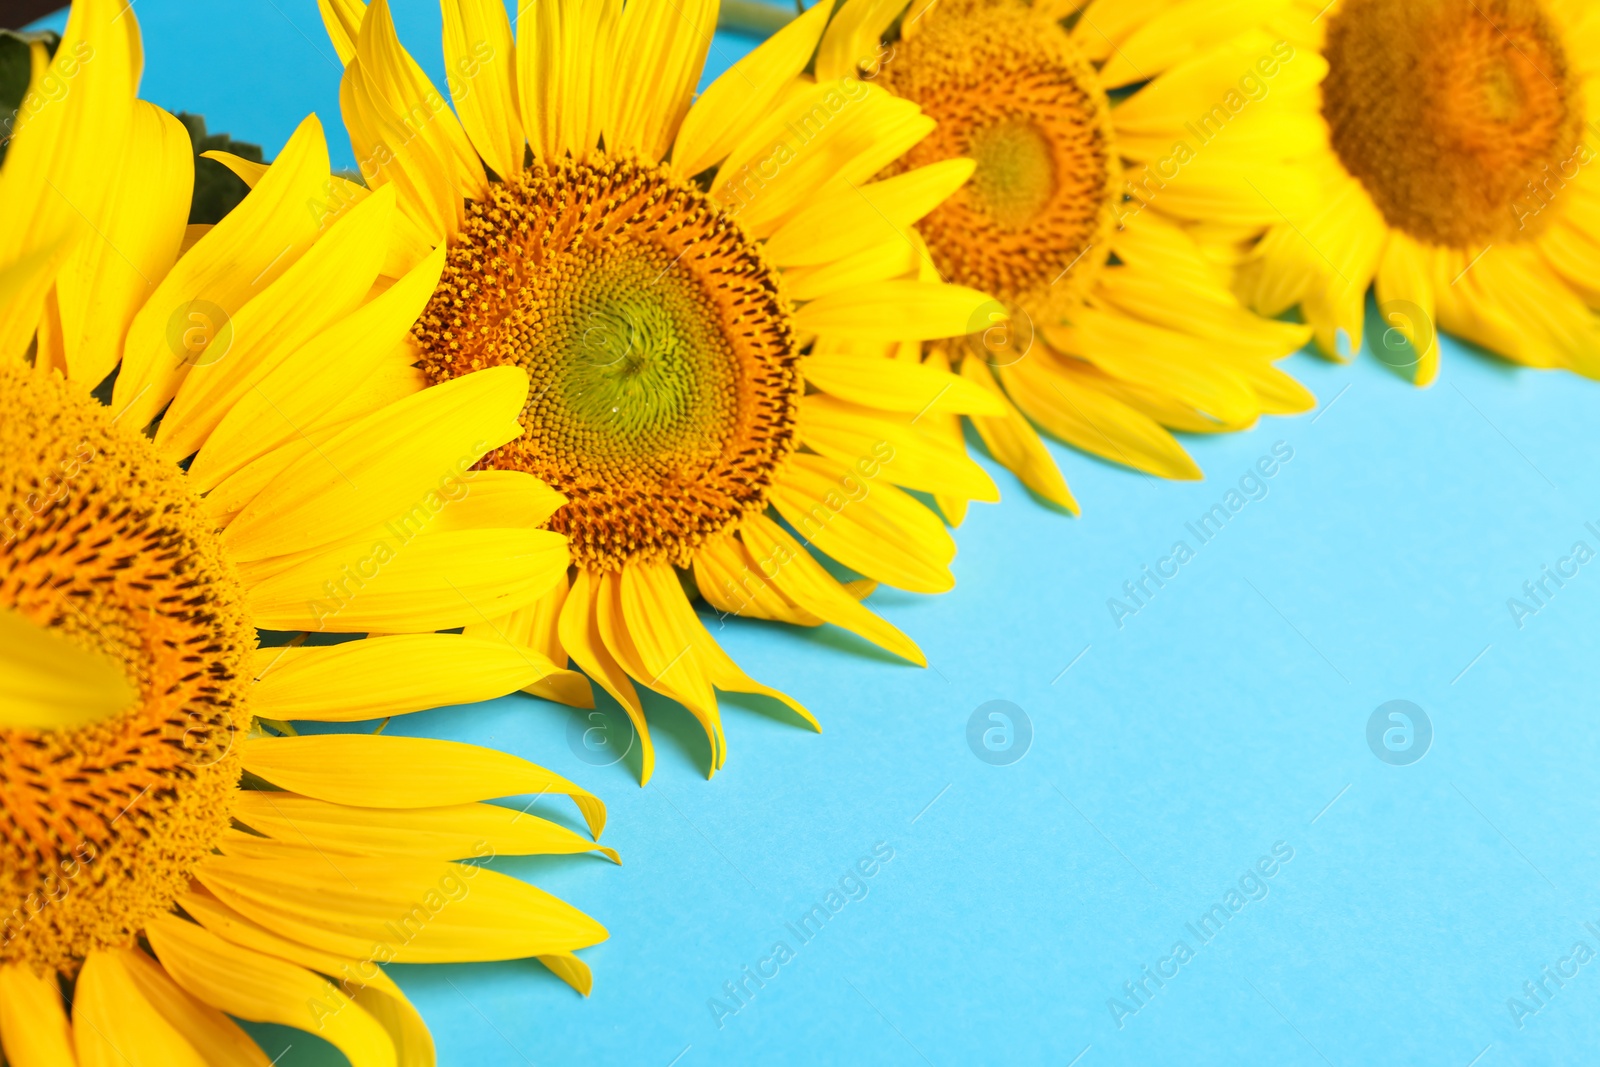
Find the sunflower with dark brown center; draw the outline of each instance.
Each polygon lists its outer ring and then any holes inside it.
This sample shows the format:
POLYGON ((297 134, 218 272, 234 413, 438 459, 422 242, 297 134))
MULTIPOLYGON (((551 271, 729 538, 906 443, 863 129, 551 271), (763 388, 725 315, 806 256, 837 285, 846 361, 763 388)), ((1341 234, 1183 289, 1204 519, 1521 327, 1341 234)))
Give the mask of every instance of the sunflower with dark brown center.
POLYGON ((1327 71, 1318 93, 1286 95, 1270 105, 1286 144, 1299 146, 1292 171, 1239 192, 1278 201, 1285 215, 1269 223, 1241 272, 1242 290, 1260 310, 1274 315, 1298 303, 1326 353, 1348 357, 1361 346, 1367 290, 1375 284, 1386 331, 1381 345, 1423 385, 1438 374, 1437 330, 1455 333, 1513 361, 1600 375, 1600 287, 1600 188, 1592 174, 1598 156, 1593 126, 1600 103, 1600 44, 1588 4, 1577 0, 1342 0, 1330 6, 1304 0, 1285 24, 1293 46, 1327 71))
POLYGON ((496 854, 608 852, 572 829, 484 800, 537 792, 571 796, 595 834, 605 810, 591 794, 521 759, 473 746, 372 733, 296 735, 287 720, 358 721, 489 698, 568 675, 528 649, 447 630, 534 603, 563 577, 569 558, 563 536, 499 521, 504 506, 553 511, 563 498, 525 473, 472 471, 481 456, 515 437, 529 381, 509 367, 425 388, 404 341, 438 280, 442 256, 378 287, 398 218, 393 193, 349 188, 336 219, 312 219, 301 207, 334 186, 319 125, 308 118, 270 168, 233 161, 258 188, 216 226, 185 241, 194 163, 184 126, 136 96, 139 44, 133 12, 114 0, 77 0, 54 64, 38 66, 34 92, 70 81, 72 92, 39 108, 13 139, 0 172, 0 1053, 14 1067, 112 1063, 267 1067, 268 1057, 233 1019, 282 1024, 318 1033, 359 1067, 435 1062, 426 1026, 381 965, 536 957, 581 991, 590 988, 587 966, 574 954, 607 936, 594 919, 514 878, 453 861, 496 854), (287 644, 258 648, 261 631, 300 631, 287 644), (105 182, 104 157, 123 161, 115 183, 105 182))
POLYGON ((629 710, 643 742, 641 776, 648 781, 654 758, 636 684, 682 702, 705 727, 713 772, 726 758, 716 689, 773 695, 815 726, 803 706, 747 677, 715 643, 692 602, 717 612, 811 626, 833 623, 920 665, 917 645, 858 603, 878 582, 929 594, 950 588, 954 544, 939 516, 906 491, 933 493, 947 509, 998 497, 992 481, 945 434, 943 422, 962 413, 1000 415, 1002 403, 983 388, 917 360, 883 358, 982 322, 983 294, 938 280, 911 225, 950 197, 973 172, 971 162, 951 158, 925 166, 909 155, 936 127, 917 106, 845 72, 809 75, 832 5, 818 4, 694 98, 716 16, 716 0, 550 0, 525 10, 514 32, 500 0, 445 0, 444 42, 457 114, 429 106, 436 94, 397 39, 386 1, 328 0, 324 21, 344 64, 343 113, 369 185, 394 190, 412 237, 411 263, 442 248, 444 273, 412 336, 418 364, 432 382, 466 381, 486 368, 520 367, 532 383, 519 437, 486 458, 490 469, 533 473, 567 497, 557 513, 527 518, 571 539, 571 580, 535 609, 491 619, 476 629, 509 635, 561 665, 571 659, 629 710), (847 585, 821 566, 814 549, 864 577, 847 585))
MULTIPOLYGON (((1173 220, 1208 201, 1215 174, 1236 161, 1188 129, 1194 88, 1237 59, 1222 43, 1263 22, 1267 14, 1234 4, 1224 13, 1175 4, 1133 17, 1111 5, 1015 0, 920 0, 898 4, 848 0, 840 7, 819 53, 818 76, 849 70, 916 104, 940 124, 898 167, 971 159, 976 169, 970 182, 917 224, 935 269, 950 280, 992 292, 1000 301, 967 341, 927 345, 929 365, 950 366, 1003 401, 1005 413, 971 418, 990 451, 1039 495, 1076 512, 1077 505, 1033 425, 1105 459, 1169 478, 1199 478, 1201 472, 1171 431, 1220 432, 1249 428, 1263 415, 1307 411, 1313 398, 1273 364, 1305 343, 1307 330, 1261 319, 1245 310, 1228 290, 1229 278, 1173 220)), ((939 422, 953 448, 964 442, 959 419, 939 422)))

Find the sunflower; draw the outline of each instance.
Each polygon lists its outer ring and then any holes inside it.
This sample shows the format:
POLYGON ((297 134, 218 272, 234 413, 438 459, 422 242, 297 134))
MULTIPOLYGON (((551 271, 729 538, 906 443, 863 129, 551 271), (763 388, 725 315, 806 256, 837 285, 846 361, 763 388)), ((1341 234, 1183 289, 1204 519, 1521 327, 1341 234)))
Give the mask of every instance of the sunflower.
MULTIPOLYGON (((1406 356, 1418 386, 1434 381, 1440 364, 1434 329, 1446 330, 1516 363, 1600 376, 1600 199, 1594 122, 1600 115, 1600 26, 1593 5, 1575 0, 1301 0, 1278 21, 1283 38, 1324 75, 1318 88, 1283 99, 1282 129, 1292 130, 1299 167, 1282 178, 1313 195, 1297 210, 1285 206, 1240 266, 1240 292, 1268 315, 1299 304, 1325 354, 1346 359, 1361 348, 1368 290, 1374 288, 1385 328, 1384 347, 1406 356)), ((1276 203, 1284 194, 1285 184, 1264 181, 1248 194, 1276 203)))
MULTIPOLYGON (((1247 311, 1230 291, 1230 277, 1180 225, 1188 210, 1207 210, 1212 175, 1238 167, 1239 155, 1217 147, 1176 148, 1198 138, 1187 128, 1195 93, 1222 72, 1235 79, 1247 64, 1230 42, 1259 23, 1272 4, 1090 3, 1055 0, 845 0, 820 44, 817 77, 854 73, 921 107, 939 126, 889 168, 892 172, 970 159, 976 168, 971 181, 916 225, 928 251, 922 270, 994 294, 993 322, 964 341, 928 344, 926 365, 949 366, 1002 401, 1004 413, 970 418, 989 451, 1036 493, 1075 512, 1078 506, 1033 425, 1091 454, 1165 478, 1197 479, 1201 470, 1170 432, 1211 433, 1248 429, 1263 415, 1305 412, 1315 400, 1273 363, 1304 345, 1309 333, 1301 326, 1263 320, 1247 311)), ((953 448, 964 440, 960 419, 946 417, 937 424, 953 448)))
POLYGON ((713 773, 726 759, 716 690, 772 695, 816 727, 804 706, 750 679, 715 642, 692 603, 699 598, 715 613, 814 626, 830 622, 917 664, 925 662, 915 643, 859 603, 877 582, 926 594, 951 589, 955 544, 937 514, 910 493, 995 501, 993 481, 932 425, 940 417, 1002 410, 982 388, 916 360, 890 362, 854 350, 964 333, 985 302, 978 292, 916 277, 916 249, 899 231, 959 188, 972 164, 955 160, 872 180, 935 127, 917 107, 845 73, 823 78, 806 73, 828 15, 816 8, 767 41, 693 99, 716 19, 716 0, 549 0, 525 7, 514 33, 501 0, 444 0, 444 47, 454 112, 399 43, 385 0, 318 0, 344 67, 342 109, 367 185, 396 194, 412 258, 446 249, 443 276, 411 339, 429 382, 458 382, 486 368, 518 366, 533 383, 519 438, 489 454, 488 468, 532 472, 568 499, 543 525, 569 537, 574 567, 553 596, 492 626, 564 666, 571 659, 627 709, 641 738, 644 781, 654 760, 637 686, 681 702, 707 732, 713 773), (864 577, 841 582, 808 548, 864 577))
POLYGON ((553 668, 533 651, 444 631, 517 609, 543 595, 566 571, 563 537, 504 521, 505 513, 558 506, 560 497, 525 473, 471 471, 480 456, 514 437, 529 385, 521 372, 501 368, 429 389, 395 356, 444 265, 436 255, 388 287, 375 287, 396 215, 393 194, 380 191, 324 228, 308 221, 304 204, 331 180, 319 128, 306 122, 246 200, 213 228, 185 228, 193 175, 190 139, 174 117, 133 97, 141 66, 137 23, 122 2, 78 0, 55 58, 35 64, 31 107, 0 171, 0 741, 0 1044, 7 1064, 268 1064, 233 1018, 295 1026, 322 1035, 358 1066, 433 1063, 427 1027, 379 964, 536 957, 584 992, 589 971, 573 953, 607 936, 594 920, 526 883, 460 860, 519 853, 612 853, 565 827, 484 800, 529 793, 570 795, 595 835, 605 808, 576 785, 513 756, 446 741, 369 735, 298 735, 283 720, 356 721, 493 697, 529 684, 553 668), (280 647, 261 647, 261 631, 302 631, 280 647), (305 633, 385 637, 305 644, 305 633))

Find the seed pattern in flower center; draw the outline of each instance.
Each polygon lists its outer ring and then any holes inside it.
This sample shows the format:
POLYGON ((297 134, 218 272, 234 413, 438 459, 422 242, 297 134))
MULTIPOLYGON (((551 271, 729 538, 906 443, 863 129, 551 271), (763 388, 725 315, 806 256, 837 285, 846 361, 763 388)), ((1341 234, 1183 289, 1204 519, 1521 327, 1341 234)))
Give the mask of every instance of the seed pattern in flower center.
POLYGON ((159 458, 145 438, 111 426, 103 407, 58 379, 37 379, 26 369, 0 370, 0 544, 0 605, 123 666, 137 695, 132 707, 104 721, 66 730, 0 729, 0 962, 22 961, 71 973, 92 948, 130 944, 148 919, 168 909, 227 826, 239 776, 238 738, 247 725, 248 659, 256 640, 244 610, 243 589, 222 554, 214 526, 176 468, 159 458))
POLYGON ((567 535, 577 563, 612 571, 635 559, 687 564, 695 547, 765 506, 768 492, 794 444, 801 382, 787 303, 754 241, 704 193, 661 165, 602 157, 586 162, 541 163, 493 188, 487 201, 469 203, 466 224, 450 250, 440 286, 414 332, 426 374, 436 382, 496 364, 516 364, 531 376, 530 398, 522 416, 525 435, 487 458, 493 466, 531 472, 569 497, 549 526, 567 535))
POLYGON ((1582 145, 1583 96, 1555 26, 1540 0, 1347 0, 1331 17, 1325 50, 1330 70, 1323 87, 1323 108, 1334 148, 1345 168, 1360 181, 1390 225, 1428 243, 1478 252, 1487 244, 1535 238, 1559 212, 1544 209, 1552 194, 1593 157, 1582 145))

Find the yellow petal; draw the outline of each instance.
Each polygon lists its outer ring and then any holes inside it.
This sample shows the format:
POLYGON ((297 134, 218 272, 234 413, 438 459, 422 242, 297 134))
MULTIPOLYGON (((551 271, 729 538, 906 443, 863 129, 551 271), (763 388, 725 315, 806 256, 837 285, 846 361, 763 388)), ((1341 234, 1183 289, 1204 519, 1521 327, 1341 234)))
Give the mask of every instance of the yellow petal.
POLYGON ((76 1050, 80 1067, 169 1067, 206 1067, 207 1062, 182 1033, 147 1000, 124 961, 124 949, 90 951, 76 983, 73 1007, 76 1050))
MULTIPOLYGON (((137 22, 131 10, 118 0, 80 0, 71 10, 61 42, 46 72, 35 71, 0 176, 0 264, 15 262, 80 231, 88 241, 105 220, 105 208, 115 183, 107 180, 103 160, 122 158, 124 141, 133 119, 134 89, 140 63, 137 22), (52 101, 43 82, 71 89, 52 101)), ((36 272, 0 321, 0 360, 13 360, 28 348, 53 275, 36 272)))
POLYGON ((557 668, 537 653, 503 642, 438 633, 380 637, 328 646, 285 649, 263 648, 256 653, 257 680, 251 692, 252 705, 258 714, 270 719, 355 722, 439 707, 473 703, 500 697, 525 687, 557 668))
POLYGON ((316 0, 327 31, 342 64, 348 64, 355 55, 356 43, 366 8, 365 0, 316 0))
POLYGON ((817 55, 816 72, 819 80, 855 77, 864 69, 871 70, 882 57, 881 39, 897 17, 907 9, 907 0, 849 0, 839 8, 817 55))
POLYGON ((909 489, 988 502, 998 502, 1000 493, 987 472, 966 456, 965 451, 920 431, 915 423, 877 413, 872 410, 821 394, 811 394, 801 400, 800 437, 809 448, 848 467, 881 459, 882 478, 909 489))
POLYGON ((823 456, 799 454, 792 457, 782 482, 774 489, 772 501, 786 521, 811 545, 859 573, 892 586, 916 592, 941 593, 953 587, 954 579, 946 566, 955 556, 955 543, 936 515, 914 498, 891 485, 874 466, 849 468, 823 456))
POLYGON ((908 228, 951 196, 972 174, 976 165, 971 159, 955 158, 928 165, 892 177, 818 197, 814 202, 797 212, 773 233, 763 248, 769 258, 780 267, 817 265, 839 259, 891 238, 905 239, 908 228))
POLYGON ((319 221, 305 206, 320 196, 329 174, 327 151, 319 121, 313 115, 303 121, 260 183, 177 262, 132 321, 112 401, 113 414, 130 427, 143 428, 165 407, 190 369, 207 358, 210 344, 231 338, 227 319, 289 269, 320 235, 319 221))
POLYGON ((256 1043, 235 1023, 218 1010, 193 998, 173 981, 160 965, 139 949, 116 949, 108 952, 121 966, 150 1006, 190 1043, 209 1067, 269 1067, 269 1060, 256 1043))
POLYGON ((292 352, 225 413, 189 467, 189 477, 197 492, 206 492, 237 471, 277 447, 313 431, 344 421, 344 401, 360 391, 360 384, 381 373, 385 363, 410 362, 404 340, 434 290, 442 270, 445 251, 443 246, 385 291, 292 352))
POLYGON ((176 463, 196 452, 236 403, 325 328, 335 325, 360 306, 376 279, 385 257, 387 237, 395 209, 392 191, 383 188, 354 208, 277 279, 230 316, 228 348, 220 353, 215 343, 207 348, 179 384, 174 398, 163 417, 155 438, 157 449, 176 463))
POLYGON ((703 599, 723 617, 760 618, 808 627, 821 626, 824 620, 819 616, 801 608, 778 588, 770 575, 783 562, 772 555, 757 558, 746 550, 746 543, 737 537, 724 536, 709 539, 696 550, 693 565, 696 586, 703 599))
POLYGON ((436 860, 481 859, 496 855, 544 855, 600 852, 615 862, 621 862, 614 850, 599 845, 558 824, 513 808, 481 803, 422 809, 353 808, 280 792, 246 790, 237 797, 236 818, 258 832, 291 844, 304 845, 326 851, 374 855, 405 856, 436 860))
POLYGON ((9 964, 0 968, 0 1046, 8 1063, 15 1067, 72 1067, 75 1063, 71 1032, 65 1012, 58 978, 53 971, 37 977, 28 964, 9 964))
POLYGON ((91 389, 105 379, 121 357, 125 332, 134 316, 176 260, 185 232, 192 197, 193 171, 192 145, 186 129, 173 116, 143 101, 136 101, 125 147, 99 234, 81 242, 57 279, 63 343, 70 378, 91 389))
POLYGON ((556 794, 570 796, 580 809, 592 833, 597 837, 605 825, 605 804, 567 780, 516 756, 463 743, 395 736, 330 734, 326 735, 250 739, 244 750, 244 764, 251 772, 287 790, 333 803, 372 808, 430 808, 526 794, 556 794))
POLYGON ((492 170, 503 178, 521 172, 526 142, 517 109, 516 54, 506 10, 501 0, 444 0, 442 5, 444 50, 448 74, 447 81, 459 117, 475 148, 492 170))
POLYGON ((235 945, 193 923, 170 916, 159 916, 146 925, 146 935, 162 964, 177 983, 195 997, 240 1019, 291 1026, 316 1034, 346 1054, 353 1067, 395 1067, 397 1062, 393 1043, 382 1027, 331 983, 300 966, 235 945))
POLYGON ((1029 489, 1076 515, 1081 511, 1056 463, 1031 425, 1004 395, 987 365, 975 357, 969 356, 962 360, 961 372, 964 377, 989 391, 1004 404, 1004 412, 996 417, 973 418, 973 425, 991 454, 1015 474, 1029 489))
POLYGON ((268 629, 349 632, 412 633, 448 629, 505 615, 530 604, 549 591, 565 572, 570 561, 564 536, 551 532, 519 528, 471 530, 410 535, 390 530, 366 539, 311 553, 284 570, 248 583, 247 603, 255 624, 268 629))
POLYGON ((902 632, 863 606, 851 595, 781 527, 764 516, 754 516, 741 527, 741 537, 757 559, 769 560, 770 580, 782 594, 820 618, 848 630, 888 651, 920 666, 926 666, 926 660, 919 647, 902 632))
POLYGON ((664 158, 687 111, 700 76, 716 24, 717 0, 629 0, 622 11, 618 27, 612 103, 612 125, 605 130, 608 151, 634 151, 653 161, 664 158))
POLYGON ((654 752, 640 700, 627 672, 610 651, 601 630, 597 603, 599 578, 586 568, 578 567, 559 615, 558 629, 560 642, 574 661, 624 707, 640 740, 642 764, 641 785, 647 784, 653 772, 654 752))
POLYGON ((276 483, 250 502, 224 534, 224 543, 235 560, 251 560, 309 549, 360 532, 414 509, 446 477, 454 478, 472 467, 486 452, 522 434, 517 418, 529 390, 526 374, 518 367, 502 366, 454 379, 405 399, 352 425, 312 456, 307 456, 287 469, 276 483))
POLYGON ((697 174, 726 157, 747 128, 768 111, 780 93, 800 75, 810 60, 831 14, 831 5, 813 4, 809 10, 789 23, 731 67, 700 95, 684 118, 672 154, 673 163, 682 174, 697 174))
POLYGON ((1200 480, 1203 474, 1172 435, 1152 419, 1096 388, 1091 374, 1074 371, 1070 365, 1049 366, 1044 359, 1029 358, 1000 369, 1000 379, 1019 408, 1048 431, 1079 448, 1106 459, 1167 478, 1179 480, 1200 480))
POLYGON ((225 903, 264 926, 323 951, 405 963, 445 963, 517 959, 593 946, 608 937, 605 928, 587 915, 544 891, 501 873, 475 866, 415 859, 329 854, 235 833, 222 840, 223 855, 211 859, 196 873, 200 881, 225 903))
POLYGON ((795 316, 796 327, 803 333, 841 336, 850 339, 881 341, 930 340, 962 336, 988 322, 983 311, 992 301, 980 292, 962 286, 916 281, 884 281, 822 296, 799 309, 795 316))
POLYGON ((524 6, 518 20, 517 85, 524 125, 535 154, 553 160, 569 153, 580 159, 597 146, 615 89, 613 44, 621 14, 617 0, 588 0, 584 3, 563 3, 558 0, 539 0, 524 6))

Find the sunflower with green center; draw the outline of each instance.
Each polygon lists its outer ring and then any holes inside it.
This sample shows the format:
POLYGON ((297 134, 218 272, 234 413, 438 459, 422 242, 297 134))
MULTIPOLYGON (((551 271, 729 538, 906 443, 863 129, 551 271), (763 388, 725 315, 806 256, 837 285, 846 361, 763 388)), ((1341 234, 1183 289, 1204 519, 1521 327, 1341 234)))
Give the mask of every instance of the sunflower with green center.
MULTIPOLYGON (((1287 182, 1314 195, 1297 210, 1286 206, 1248 251, 1240 270, 1240 290, 1259 310, 1273 315, 1299 304, 1325 354, 1347 359, 1361 348, 1368 290, 1375 287, 1389 348, 1407 356, 1417 385, 1432 383, 1440 369, 1436 327, 1519 363, 1600 377, 1600 185, 1595 121, 1600 117, 1600 23, 1592 3, 1566 0, 1301 0, 1277 22, 1286 40, 1312 58, 1324 75, 1317 88, 1280 100, 1282 125, 1304 149, 1287 182)), ((1284 184, 1266 179, 1246 194, 1276 202, 1284 184)))
POLYGON ((524 512, 558 507, 562 498, 526 473, 472 470, 482 455, 516 437, 528 379, 509 367, 427 388, 405 358, 407 332, 437 283, 444 256, 429 257, 391 285, 376 288, 397 210, 385 190, 320 226, 303 209, 331 180, 319 127, 308 119, 246 200, 214 227, 186 227, 193 177, 190 138, 174 117, 134 97, 142 63, 133 11, 115 0, 77 0, 55 59, 38 56, 29 107, 0 170, 0 920, 0 1050, 14 1067, 116 1064, 265 1066, 269 1060, 232 1018, 294 1026, 323 1036, 359 1067, 434 1063, 428 1029, 380 964, 538 958, 581 991, 591 982, 575 952, 607 936, 596 921, 528 884, 460 860, 504 854, 610 852, 561 825, 483 801, 528 793, 569 795, 596 835, 605 809, 591 794, 528 761, 469 745, 406 737, 294 733, 284 720, 357 721, 494 697, 532 684, 555 669, 530 649, 445 631, 523 608, 563 578, 569 557, 562 535, 527 528, 524 512), (259 647, 261 630, 302 632, 282 647, 259 647), (307 633, 383 637, 305 645, 307 633))
MULTIPOLYGON (((1230 277, 1179 224, 1191 215, 1216 212, 1212 185, 1250 163, 1249 153, 1205 143, 1188 126, 1195 104, 1251 71, 1251 35, 1281 2, 1233 3, 1220 10, 1194 3, 1069 3, 1064 0, 845 0, 821 41, 815 68, 820 79, 854 73, 917 105, 939 126, 890 167, 891 172, 970 159, 976 168, 971 181, 915 225, 926 247, 920 271, 993 293, 1011 315, 963 341, 928 344, 925 366, 951 367, 1005 404, 1003 414, 970 417, 989 451, 1036 493, 1075 512, 1078 506, 1033 425, 1091 454, 1162 477, 1195 480, 1201 471, 1171 432, 1214 433, 1247 429, 1262 416, 1304 412, 1315 404, 1309 392, 1273 364, 1306 343, 1308 330, 1254 316, 1230 292, 1230 277)), ((960 419, 945 416, 937 424, 953 448, 964 440, 960 419)))
POLYGON ((994 483, 932 424, 951 415, 1001 413, 993 395, 946 371, 850 350, 963 334, 985 303, 981 293, 906 273, 916 250, 898 231, 937 206, 969 177, 971 162, 951 160, 874 180, 933 130, 934 122, 913 105, 844 72, 821 78, 808 73, 828 11, 809 11, 693 97, 716 21, 716 0, 553 0, 525 6, 514 34, 501 0, 444 0, 444 45, 454 114, 398 41, 385 0, 318 0, 345 69, 340 102, 364 177, 375 191, 393 190, 403 218, 397 238, 413 260, 444 249, 444 275, 411 336, 418 364, 430 383, 461 382, 488 368, 519 367, 533 384, 518 438, 488 455, 487 468, 532 472, 567 498, 543 524, 571 541, 571 578, 535 607, 494 620, 490 627, 564 666, 571 659, 627 709, 641 737, 644 780, 654 761, 637 685, 684 704, 708 733, 712 772, 726 760, 716 690, 770 694, 816 725, 800 704, 750 679, 714 641, 691 603, 696 596, 718 613, 812 626, 831 622, 920 665, 918 646, 858 602, 877 583, 929 594, 950 589, 955 545, 940 518, 906 490, 965 500, 996 500, 994 483), (865 579, 842 583, 807 550, 813 547, 865 579))

